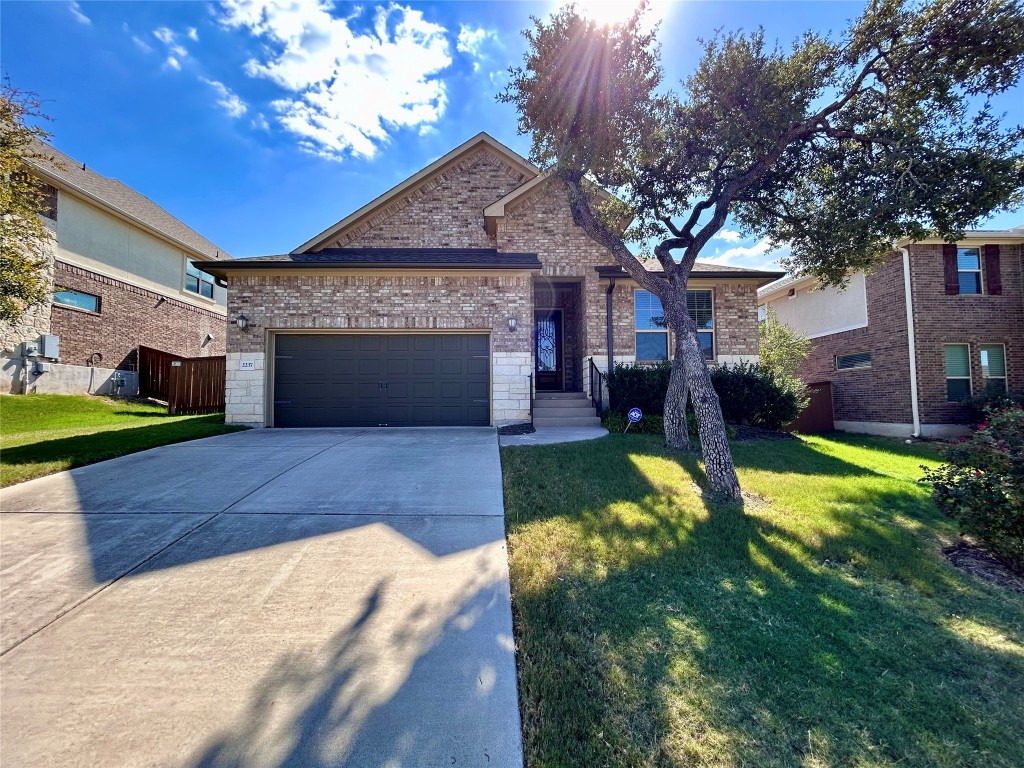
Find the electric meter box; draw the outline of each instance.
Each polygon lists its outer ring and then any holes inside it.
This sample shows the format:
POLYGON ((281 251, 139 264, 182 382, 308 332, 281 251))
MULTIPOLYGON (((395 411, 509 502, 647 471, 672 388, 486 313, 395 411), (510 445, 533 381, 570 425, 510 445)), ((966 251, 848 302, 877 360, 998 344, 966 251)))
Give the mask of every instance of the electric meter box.
POLYGON ((60 337, 56 335, 41 335, 39 338, 39 356, 52 359, 58 359, 60 356, 60 337))

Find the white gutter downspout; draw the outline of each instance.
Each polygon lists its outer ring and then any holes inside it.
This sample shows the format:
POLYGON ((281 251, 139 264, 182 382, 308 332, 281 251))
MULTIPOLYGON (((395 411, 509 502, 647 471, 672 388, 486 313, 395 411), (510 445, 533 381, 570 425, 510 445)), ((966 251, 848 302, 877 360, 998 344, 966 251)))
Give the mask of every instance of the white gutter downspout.
POLYGON ((903 271, 905 300, 907 323, 911 403, 913 424, 913 437, 917 438, 921 437, 921 428, 918 397, 918 387, 916 367, 916 351, 914 327, 910 267, 910 256, 908 248, 899 248, 903 258, 903 271))

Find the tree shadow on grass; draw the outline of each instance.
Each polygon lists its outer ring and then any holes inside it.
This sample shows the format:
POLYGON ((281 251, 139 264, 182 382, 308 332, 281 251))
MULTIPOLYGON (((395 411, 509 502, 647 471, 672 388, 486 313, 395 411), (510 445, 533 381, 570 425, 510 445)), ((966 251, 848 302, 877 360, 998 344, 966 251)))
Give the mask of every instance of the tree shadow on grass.
POLYGON ((1024 601, 963 577, 943 562, 918 522, 933 517, 925 492, 871 486, 879 474, 801 445, 766 447, 760 467, 800 465, 801 482, 825 484, 826 505, 812 521, 792 519, 769 500, 714 506, 688 490, 705 481, 694 458, 661 452, 651 441, 619 442, 589 452, 575 451, 506 455, 507 489, 521 482, 531 459, 542 478, 570 467, 594 477, 615 477, 615 483, 575 484, 549 503, 529 507, 529 494, 506 493, 527 755, 535 765, 800 765, 804 764, 1011 765, 1024 748, 1024 705, 1016 690, 1024 670, 1024 601), (836 477, 858 477, 850 493, 826 485, 836 477))
POLYGON ((224 425, 222 415, 214 415, 158 424, 122 428, 69 437, 57 438, 4 449, 0 454, 0 465, 13 468, 20 465, 47 464, 57 462, 63 464, 62 468, 73 468, 162 445, 220 434, 234 429, 224 425))

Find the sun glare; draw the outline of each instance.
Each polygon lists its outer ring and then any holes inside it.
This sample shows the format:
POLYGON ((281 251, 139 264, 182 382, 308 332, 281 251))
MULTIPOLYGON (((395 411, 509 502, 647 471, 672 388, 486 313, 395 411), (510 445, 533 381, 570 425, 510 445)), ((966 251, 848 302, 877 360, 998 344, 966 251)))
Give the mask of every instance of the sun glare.
MULTIPOLYGON (((639 0, 578 0, 576 5, 581 14, 600 24, 609 26, 627 20, 640 5, 639 0)), ((664 17, 668 5, 666 1, 648 2, 647 21, 652 24, 664 17)))

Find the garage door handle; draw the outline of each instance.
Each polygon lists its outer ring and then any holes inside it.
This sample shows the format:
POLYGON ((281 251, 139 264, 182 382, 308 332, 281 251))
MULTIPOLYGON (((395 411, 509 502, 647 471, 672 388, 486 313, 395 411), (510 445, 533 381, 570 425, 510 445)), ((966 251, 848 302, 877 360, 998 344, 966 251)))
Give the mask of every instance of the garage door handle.
POLYGON ((293 356, 289 355, 275 355, 275 359, 293 359, 293 356))
POLYGON ((479 403, 488 403, 489 401, 485 399, 475 399, 474 402, 479 403))
POLYGON ((472 357, 475 359, 489 359, 489 355, 473 355, 472 357))

